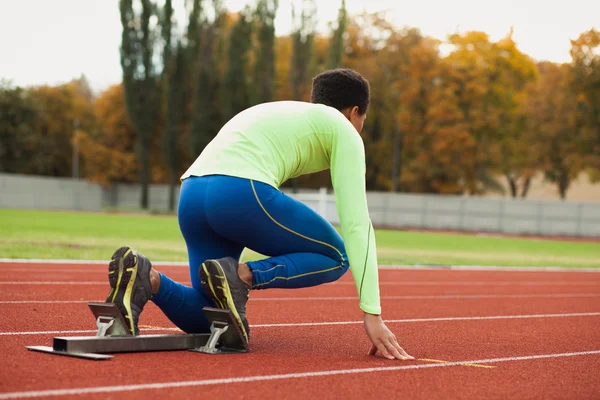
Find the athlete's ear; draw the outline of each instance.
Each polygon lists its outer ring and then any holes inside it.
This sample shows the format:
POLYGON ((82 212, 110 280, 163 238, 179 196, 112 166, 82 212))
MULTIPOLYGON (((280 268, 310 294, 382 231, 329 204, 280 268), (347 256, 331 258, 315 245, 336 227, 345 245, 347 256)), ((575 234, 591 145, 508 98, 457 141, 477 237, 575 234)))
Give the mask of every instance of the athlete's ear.
MULTIPOLYGON (((353 108, 348 107, 339 111, 350 121, 353 119, 351 119, 353 112, 353 108)), ((358 107, 353 107, 356 108, 358 107)))

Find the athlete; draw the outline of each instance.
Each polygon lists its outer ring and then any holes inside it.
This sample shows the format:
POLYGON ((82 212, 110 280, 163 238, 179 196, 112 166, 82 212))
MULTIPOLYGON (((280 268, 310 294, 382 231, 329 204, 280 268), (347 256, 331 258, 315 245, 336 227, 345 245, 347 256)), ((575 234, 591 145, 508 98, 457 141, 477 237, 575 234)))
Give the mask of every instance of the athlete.
POLYGON ((210 326, 202 311, 205 306, 228 309, 239 322, 246 341, 251 338, 246 313, 246 303, 252 290, 305 288, 336 281, 350 268, 356 286, 360 308, 364 314, 364 328, 372 344, 367 354, 380 354, 389 359, 413 359, 400 346, 396 337, 383 322, 381 314, 375 237, 367 206, 365 180, 366 169, 364 144, 360 136, 370 102, 369 82, 356 72, 348 69, 333 69, 313 77, 310 102, 280 101, 256 105, 241 112, 228 121, 183 175, 178 207, 178 222, 187 247, 192 287, 178 283, 152 268, 151 261, 130 247, 122 247, 115 252, 109 265, 110 292, 106 301, 116 303, 124 314, 133 335, 140 334, 137 325, 140 314, 148 300, 152 300, 175 325, 187 333, 210 333, 210 326), (332 225, 309 207, 280 191, 279 187, 289 179, 327 169, 330 171, 341 228, 341 237, 332 225), (259 261, 239 263, 244 247, 270 257, 259 261))

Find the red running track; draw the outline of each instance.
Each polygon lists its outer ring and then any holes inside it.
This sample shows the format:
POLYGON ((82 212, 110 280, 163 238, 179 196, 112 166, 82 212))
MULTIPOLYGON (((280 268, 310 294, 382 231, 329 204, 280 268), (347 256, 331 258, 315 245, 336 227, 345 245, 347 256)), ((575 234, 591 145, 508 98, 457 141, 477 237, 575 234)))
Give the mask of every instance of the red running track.
MULTIPOLYGON (((0 350, 4 356, 0 372, 0 398, 138 398, 272 398, 301 399, 311 396, 321 399, 337 398, 486 399, 526 398, 599 399, 600 393, 600 272, 527 272, 428 270, 380 270, 383 316, 405 349, 418 359, 413 361, 391 361, 365 355, 370 343, 363 331, 354 285, 349 274, 335 284, 293 291, 277 290, 252 292, 248 313, 252 332, 251 353, 237 355, 213 356, 189 352, 118 354, 110 361, 95 362, 26 351, 25 345, 50 345, 53 336, 93 335, 94 321, 87 307, 87 301, 100 300, 107 294, 106 266, 96 265, 18 264, 0 263, 0 350)), ((140 323, 146 333, 155 333, 175 328, 151 302, 142 315, 140 323)), ((189 282, 187 268, 173 266, 157 268, 177 280, 189 282)))

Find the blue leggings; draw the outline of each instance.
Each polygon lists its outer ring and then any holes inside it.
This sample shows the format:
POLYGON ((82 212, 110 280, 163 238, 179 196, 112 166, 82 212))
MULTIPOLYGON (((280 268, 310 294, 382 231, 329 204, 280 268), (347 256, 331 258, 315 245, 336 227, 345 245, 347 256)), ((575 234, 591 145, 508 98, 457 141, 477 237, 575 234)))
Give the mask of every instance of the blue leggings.
POLYGON ((271 258, 247 263, 253 274, 252 290, 274 288, 300 288, 314 286, 334 281, 340 278, 349 268, 343 240, 331 224, 309 207, 267 184, 235 177, 215 175, 204 177, 191 177, 184 180, 181 187, 178 210, 178 220, 188 251, 192 287, 180 284, 161 274, 161 287, 153 300, 173 323, 187 333, 208 333, 211 327, 201 311, 204 306, 215 307, 202 290, 197 269, 205 260, 232 257, 239 260, 242 252, 246 247, 271 258))

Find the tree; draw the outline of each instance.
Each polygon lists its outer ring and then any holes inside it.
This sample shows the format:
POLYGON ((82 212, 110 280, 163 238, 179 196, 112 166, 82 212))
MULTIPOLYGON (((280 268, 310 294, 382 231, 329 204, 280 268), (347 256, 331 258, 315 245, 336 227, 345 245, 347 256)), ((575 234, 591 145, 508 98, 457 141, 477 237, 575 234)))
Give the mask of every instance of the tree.
POLYGON ((181 112, 183 105, 183 95, 182 90, 184 75, 184 66, 185 62, 184 51, 178 38, 173 44, 173 26, 174 22, 172 0, 166 0, 163 9, 163 15, 161 21, 162 26, 161 31, 164 43, 163 52, 163 69, 161 79, 163 90, 163 97, 165 104, 164 110, 165 114, 165 124, 162 147, 162 154, 166 162, 168 170, 169 192, 169 210, 175 210, 175 187, 178 180, 177 174, 179 157, 177 144, 181 129, 181 112))
POLYGON ((528 192, 531 180, 539 168, 539 161, 535 154, 536 146, 536 139, 526 127, 526 117, 521 111, 521 103, 526 85, 537 78, 537 67, 533 60, 518 49, 512 37, 512 30, 507 36, 494 45, 492 58, 493 68, 488 72, 490 88, 489 100, 498 116, 499 122, 498 126, 501 156, 498 165, 498 169, 506 178, 513 198, 519 197, 524 198, 528 192))
POLYGON ((341 67, 343 62, 344 46, 344 35, 346 30, 347 18, 347 14, 345 0, 342 0, 341 6, 338 13, 337 26, 333 32, 328 49, 327 68, 330 69, 341 67))
POLYGON ((105 185, 113 183, 133 183, 138 180, 140 166, 135 151, 136 135, 134 127, 128 116, 124 102, 123 84, 111 86, 106 90, 95 100, 93 108, 97 125, 92 129, 75 131, 75 140, 78 144, 84 161, 86 179, 95 182, 105 185))
POLYGON ((450 107, 450 114, 455 114, 458 127, 448 127, 443 136, 439 131, 436 138, 447 143, 438 142, 434 145, 441 150, 448 147, 456 150, 455 143, 449 143, 453 137, 445 135, 450 131, 459 132, 465 144, 469 144, 471 148, 461 156, 457 154, 447 160, 453 162, 445 166, 452 169, 455 164, 459 170, 454 174, 461 181, 453 185, 470 194, 482 194, 490 189, 497 190, 501 189, 494 176, 494 168, 498 165, 501 155, 500 149, 501 125, 498 109, 494 103, 495 96, 490 75, 496 68, 494 60, 495 44, 489 40, 488 35, 482 32, 469 32, 464 35, 453 34, 449 39, 455 50, 447 56, 446 75, 441 82, 447 82, 452 92, 448 99, 453 103, 450 107))
POLYGON ((275 81, 275 18, 278 7, 278 0, 257 0, 256 16, 258 39, 258 47, 256 54, 254 65, 254 104, 268 102, 273 100, 275 81))
POLYGON ((291 97, 295 100, 305 100, 310 88, 310 77, 309 75, 311 63, 313 56, 313 40, 315 35, 316 23, 316 5, 315 0, 303 0, 300 16, 297 15, 293 4, 292 7, 292 19, 294 24, 294 28, 291 34, 292 46, 292 55, 290 61, 290 71, 289 76, 291 88, 291 97))
POLYGON ((44 85, 30 88, 26 90, 18 87, 14 88, 4 82, 0 88, 0 103, 2 110, 0 121, 0 170, 16 173, 66 177, 78 173, 77 163, 78 155, 72 141, 77 129, 91 129, 95 123, 93 115, 91 90, 84 76, 65 84, 54 86, 44 85), (35 154, 35 157, 27 157, 28 154, 35 154))
POLYGON ((34 140, 36 122, 38 118, 38 111, 35 106, 29 93, 21 87, 14 87, 8 82, 0 82, 0 108, 2 111, 0 114, 0 171, 8 173, 26 173, 28 168, 29 160, 26 155, 31 154, 33 149, 31 146, 34 140))
POLYGON ((531 177, 533 165, 527 156, 529 149, 522 116, 519 111, 519 97, 526 83, 535 78, 535 66, 529 57, 518 51, 510 34, 498 43, 492 43, 484 32, 469 32, 463 35, 453 34, 448 39, 454 50, 438 64, 439 69, 432 81, 436 83, 431 93, 431 105, 427 113, 426 136, 424 145, 432 147, 429 156, 421 154, 414 160, 419 166, 433 165, 426 172, 433 181, 424 187, 435 192, 480 194, 485 192, 503 190, 496 177, 499 170, 514 184, 518 179, 531 177), (437 178, 431 175, 436 170, 437 178))
MULTIPOLYGON (((292 16, 293 30, 290 35, 291 45, 291 54, 289 58, 289 70, 288 79, 290 90, 290 94, 288 99, 299 101, 308 101, 311 87, 309 73, 310 73, 313 60, 313 42, 316 26, 316 4, 314 0, 302 0, 300 15, 298 15, 294 4, 292 4, 292 16)), ((293 192, 297 192, 300 183, 298 178, 293 178, 286 184, 292 187, 293 192)))
MULTIPOLYGON (((429 160, 423 160, 423 154, 429 151, 429 144, 426 132, 430 110, 433 105, 432 97, 435 90, 440 59, 438 49, 438 41, 422 37, 418 31, 412 29, 403 32, 398 38, 394 36, 390 38, 391 44, 396 43, 398 62, 400 64, 399 79, 395 82, 394 87, 399 93, 399 109, 397 114, 399 130, 402 134, 401 147, 402 164, 398 168, 398 188, 403 191, 430 191, 430 188, 423 187, 423 183, 428 181, 430 171, 428 166, 429 160)), ((395 58, 390 56, 388 62, 394 62, 395 58)))
POLYGON ((429 94, 432 89, 433 72, 438 58, 436 41, 425 39, 417 29, 406 29, 398 30, 389 25, 380 17, 379 27, 386 29, 376 31, 375 35, 380 37, 386 42, 376 54, 376 63, 381 71, 378 78, 382 94, 381 105, 385 118, 383 118, 385 130, 382 146, 389 155, 381 163, 381 171, 377 180, 379 186, 395 192, 401 188, 406 191, 411 189, 400 179, 410 162, 411 151, 415 149, 412 139, 421 137, 424 130, 425 114, 428 108, 429 94))
POLYGON ((581 138, 577 129, 578 122, 577 117, 575 96, 570 89, 570 84, 572 71, 568 65, 560 65, 548 62, 543 62, 539 64, 540 81, 528 85, 524 106, 527 113, 527 129, 536 137, 537 143, 535 147, 539 153, 536 157, 540 160, 546 179, 556 183, 560 197, 564 200, 571 182, 582 169, 582 161, 579 145, 581 138))
POLYGON ((169 72, 166 77, 167 85, 166 126, 163 142, 163 153, 167 162, 169 173, 169 210, 175 210, 175 192, 179 177, 180 162, 178 143, 179 143, 182 130, 182 110, 184 106, 183 87, 184 85, 185 51, 181 43, 178 40, 174 50, 174 55, 170 63, 169 72))
POLYGON ((438 65, 438 80, 434 89, 431 94, 431 102, 426 115, 427 122, 425 126, 424 136, 421 141, 422 149, 417 155, 415 164, 427 167, 420 169, 421 176, 415 183, 417 192, 449 194, 461 194, 466 190, 475 191, 476 180, 475 173, 477 158, 477 143, 476 138, 471 131, 471 117, 480 113, 477 109, 477 102, 484 91, 484 83, 464 82, 469 80, 467 75, 468 71, 460 70, 447 59, 442 59, 438 65))
POLYGON ((399 77, 399 65, 396 58, 392 58, 397 49, 390 45, 387 54, 388 40, 396 31, 384 12, 371 13, 364 13, 356 16, 348 21, 346 36, 345 66, 359 72, 369 81, 372 94, 371 102, 362 135, 365 144, 367 167, 366 185, 369 190, 392 190, 393 156, 400 145, 394 147, 394 139, 399 140, 396 115, 398 108, 398 91, 394 89, 394 83, 399 77))
POLYGON ((75 152, 73 141, 76 130, 88 130, 93 128, 95 122, 93 116, 91 91, 85 78, 82 78, 63 85, 53 86, 44 85, 31 88, 29 94, 37 113, 33 129, 33 133, 28 144, 29 150, 37 156, 28 160, 28 165, 24 173, 41 175, 66 177, 73 175, 73 161, 77 159, 75 152))
POLYGON ((192 100, 191 133, 191 149, 193 158, 197 157, 218 132, 223 122, 223 113, 221 109, 221 77, 219 65, 221 60, 222 45, 225 35, 226 14, 220 0, 214 0, 212 4, 214 16, 212 22, 205 18, 202 25, 202 38, 197 65, 198 66, 195 72, 196 78, 194 96, 192 100))
POLYGON ((291 79, 292 67, 291 61, 293 52, 291 35, 287 36, 280 35, 276 37, 275 43, 277 56, 275 60, 275 93, 274 98, 277 100, 288 100, 293 99, 291 79))
POLYGON ((158 79, 158 73, 153 62, 154 52, 157 36, 156 27, 151 26, 151 20, 156 11, 155 4, 149 0, 141 0, 141 12, 138 16, 133 5, 133 0, 119 0, 122 27, 121 56, 125 102, 128 115, 135 129, 137 139, 136 148, 141 165, 140 172, 141 196, 141 208, 147 209, 149 204, 149 185, 151 178, 151 166, 150 157, 152 136, 155 132, 157 118, 159 114, 158 79))
POLYGON ((570 86, 577 104, 577 110, 578 130, 582 138, 586 164, 595 169, 597 179, 600 175, 600 128, 600 31, 593 29, 581 34, 576 40, 572 41, 571 55, 572 61, 572 72, 570 82, 570 86))
POLYGON ((227 120, 243 110, 249 107, 251 103, 250 96, 250 83, 247 77, 248 75, 249 53, 251 46, 252 23, 250 9, 247 7, 242 10, 233 26, 229 36, 228 51, 228 62, 223 84, 223 107, 225 111, 225 119, 227 120))

